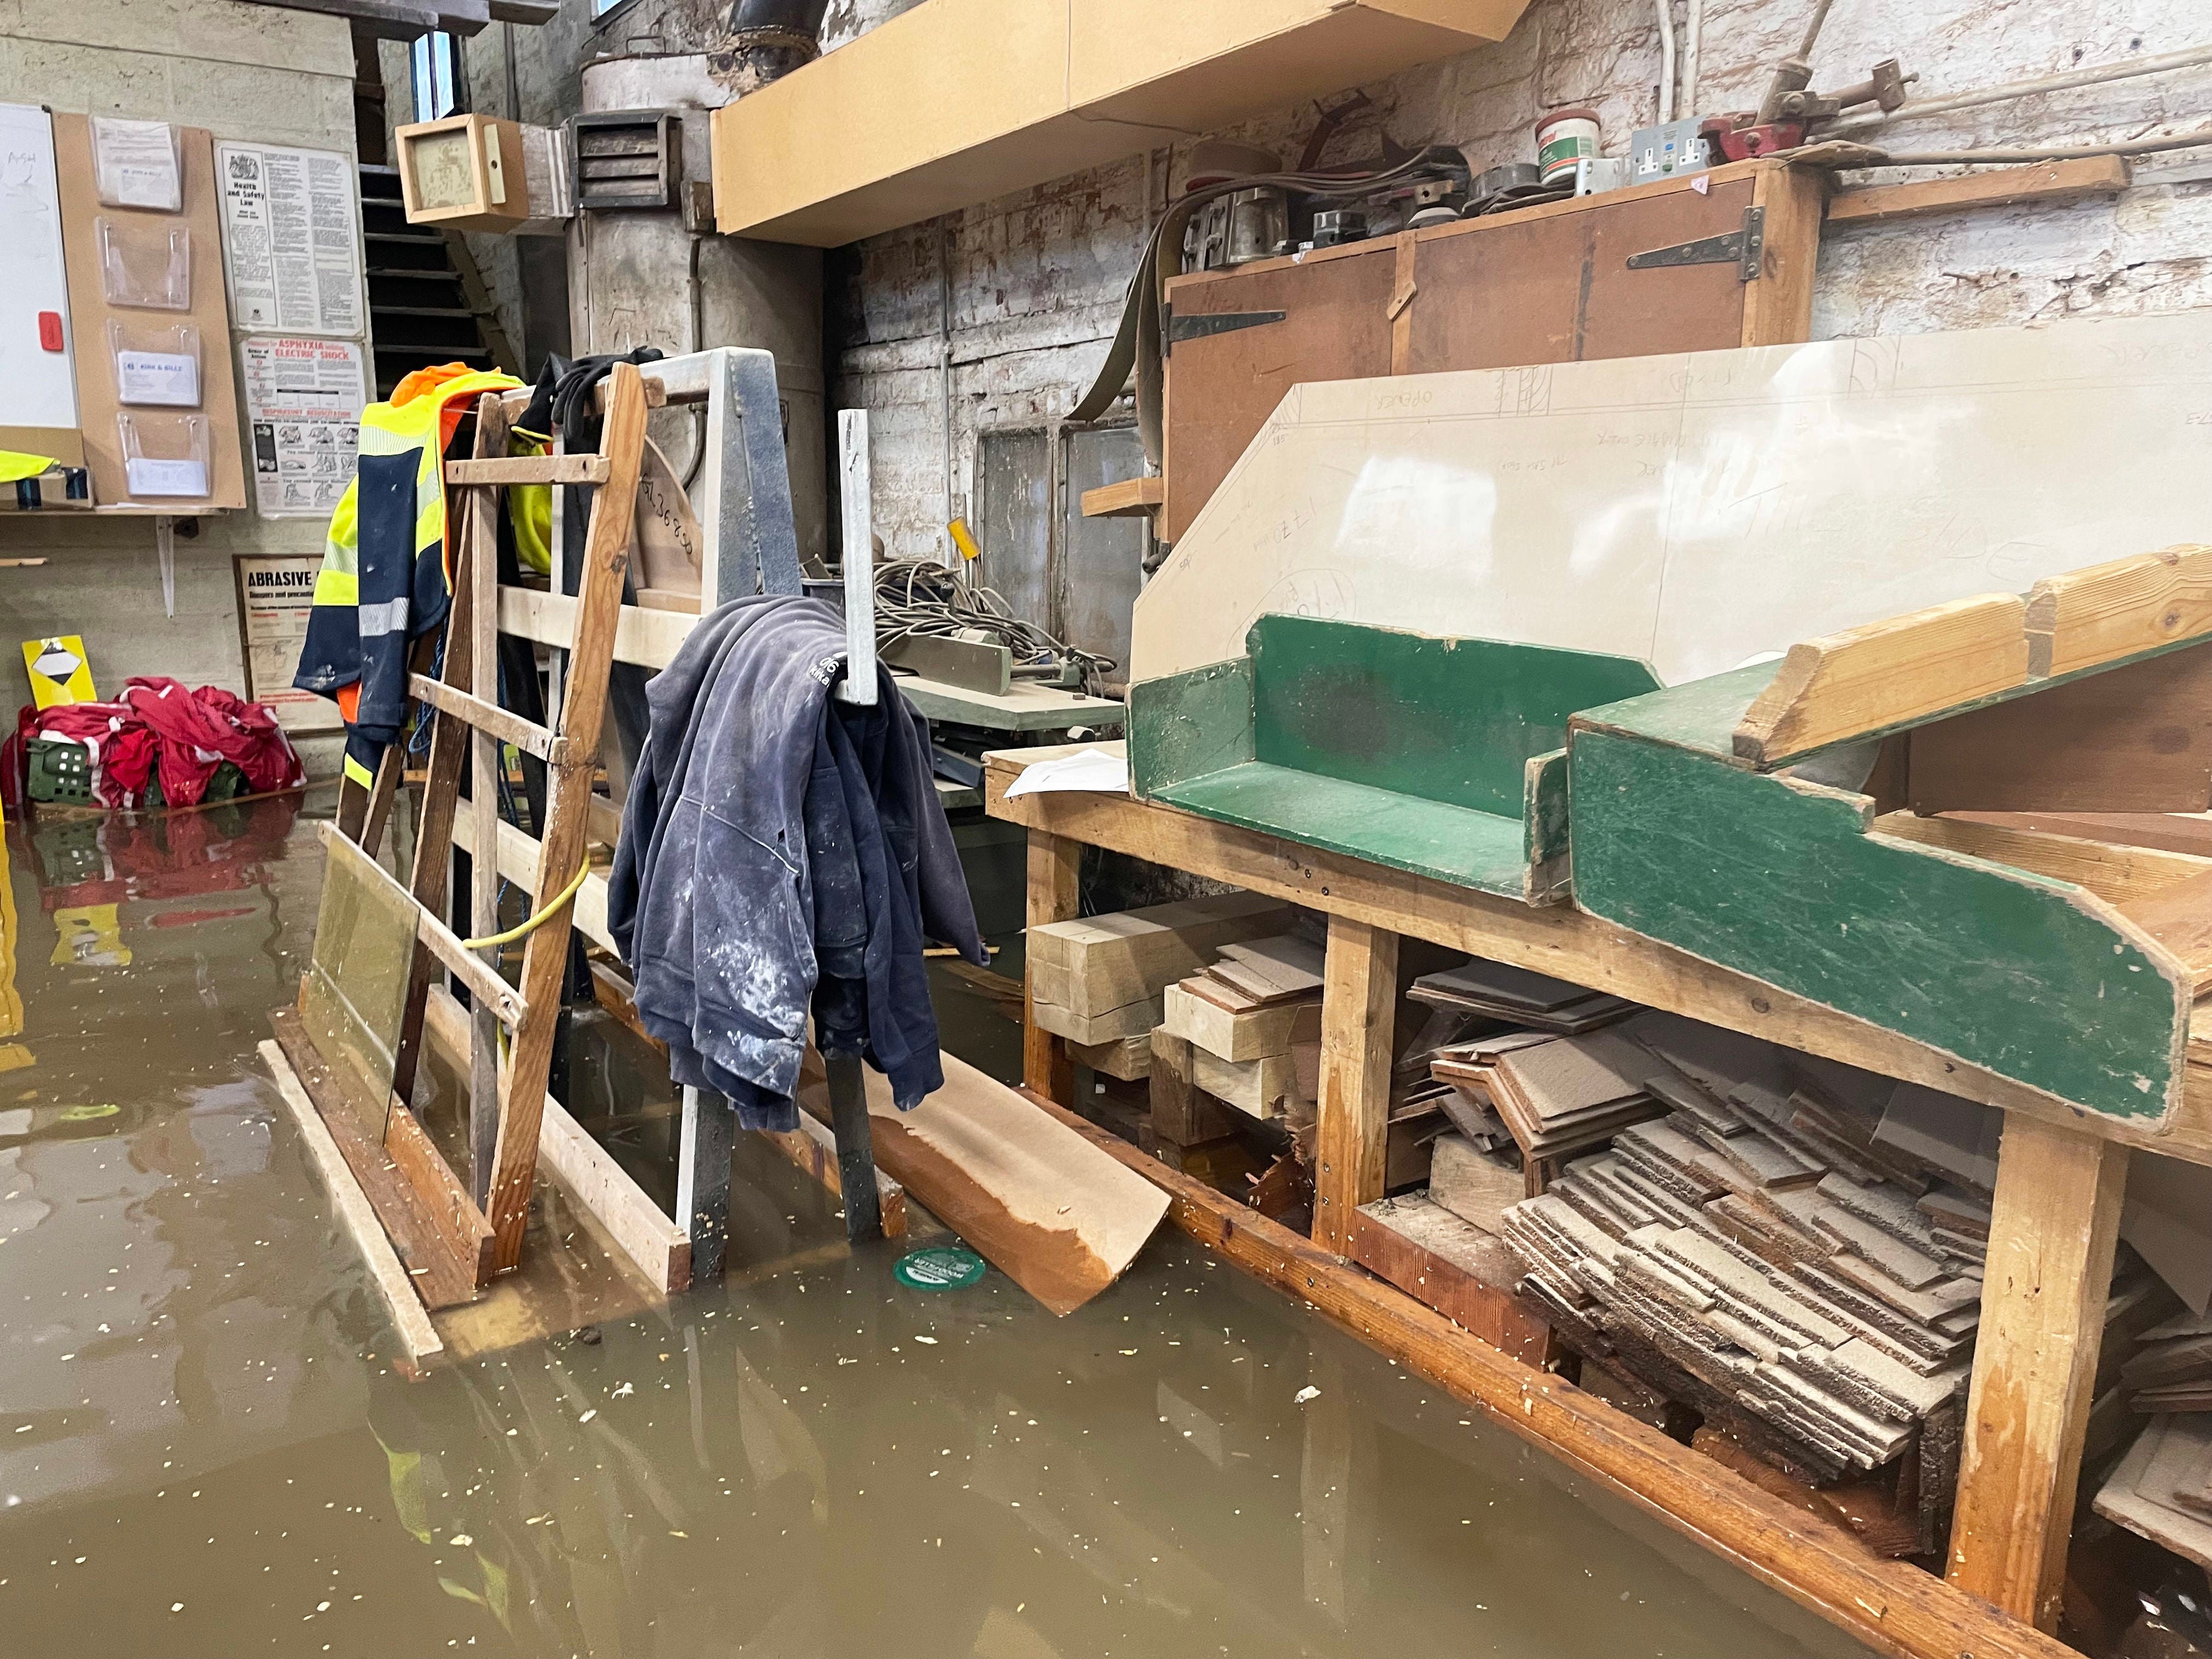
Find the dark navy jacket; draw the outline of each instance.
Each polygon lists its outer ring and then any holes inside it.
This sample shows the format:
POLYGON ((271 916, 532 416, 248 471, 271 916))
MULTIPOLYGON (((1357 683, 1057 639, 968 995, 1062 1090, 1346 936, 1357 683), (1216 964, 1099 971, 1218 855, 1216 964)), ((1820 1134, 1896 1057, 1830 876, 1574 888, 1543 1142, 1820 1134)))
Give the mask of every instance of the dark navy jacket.
POLYGON ((896 1104, 908 1109, 943 1081, 921 951, 925 934, 952 944, 978 963, 986 960, 952 840, 931 778, 926 728, 885 675, 875 708, 836 703, 830 690, 843 667, 843 623, 836 608, 819 599, 762 595, 725 605, 702 619, 648 691, 651 729, 629 799, 609 895, 611 932, 635 972, 637 1006, 648 1030, 669 1043, 675 1080, 729 1096, 746 1127, 790 1127, 810 1006, 827 1052, 860 1052, 890 1076, 896 1104))

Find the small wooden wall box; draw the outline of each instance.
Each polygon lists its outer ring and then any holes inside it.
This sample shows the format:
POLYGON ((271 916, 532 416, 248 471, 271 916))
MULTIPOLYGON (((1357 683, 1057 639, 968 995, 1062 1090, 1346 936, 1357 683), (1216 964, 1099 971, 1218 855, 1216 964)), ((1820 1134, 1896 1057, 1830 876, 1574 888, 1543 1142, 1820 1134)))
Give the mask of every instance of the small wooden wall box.
POLYGON ((516 123, 476 113, 399 126, 395 131, 403 194, 408 222, 463 230, 511 232, 531 217, 521 128, 516 123))

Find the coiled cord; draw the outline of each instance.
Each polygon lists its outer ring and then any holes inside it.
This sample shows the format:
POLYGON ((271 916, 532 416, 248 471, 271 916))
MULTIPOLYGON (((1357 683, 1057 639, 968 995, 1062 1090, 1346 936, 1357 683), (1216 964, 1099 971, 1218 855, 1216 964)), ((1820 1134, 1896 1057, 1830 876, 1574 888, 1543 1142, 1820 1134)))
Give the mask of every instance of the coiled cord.
POLYGON ((973 629, 1008 648, 1017 666, 1061 659, 1079 665, 1086 691, 1116 665, 1114 659, 1066 645, 1044 628, 1015 617, 1006 601, 994 589, 971 582, 965 571, 921 558, 897 558, 877 565, 874 574, 874 604, 878 648, 882 649, 912 637, 954 637, 973 629))

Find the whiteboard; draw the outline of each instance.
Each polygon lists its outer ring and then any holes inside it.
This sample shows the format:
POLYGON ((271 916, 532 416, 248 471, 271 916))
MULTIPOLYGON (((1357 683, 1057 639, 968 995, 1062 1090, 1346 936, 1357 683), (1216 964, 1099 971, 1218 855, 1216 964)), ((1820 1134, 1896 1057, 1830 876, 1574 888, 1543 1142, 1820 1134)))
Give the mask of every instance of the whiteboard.
POLYGON ((1901 336, 1519 368, 1312 384, 1293 387, 1136 603, 1130 677, 1143 681, 1243 655, 1250 622, 1274 611, 1621 654, 1645 660, 1667 685, 1733 669, 1761 653, 1956 598, 2026 590, 2039 577, 2184 542, 2212 542, 2212 310, 2010 329, 1901 336))
POLYGON ((0 103, 0 427, 76 429, 79 422, 73 367, 74 340, 69 331, 69 311, 51 118, 40 106, 0 103), (40 313, 57 313, 62 320, 64 349, 58 353, 43 349, 39 324, 40 313))

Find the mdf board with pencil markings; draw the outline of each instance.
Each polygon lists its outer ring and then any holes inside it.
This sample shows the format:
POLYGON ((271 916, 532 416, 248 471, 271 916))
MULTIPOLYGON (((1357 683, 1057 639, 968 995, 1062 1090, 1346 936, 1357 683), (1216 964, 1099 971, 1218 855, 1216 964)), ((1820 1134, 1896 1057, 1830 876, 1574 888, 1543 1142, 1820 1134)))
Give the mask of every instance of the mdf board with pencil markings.
POLYGON ((1803 342, 1806 338, 1825 185, 1820 175, 1782 163, 1754 161, 1665 181, 1172 280, 1166 293, 1174 319, 1189 337, 1174 340, 1167 359, 1162 541, 1177 541, 1293 384, 1803 342), (1755 210, 1761 235, 1755 276, 1746 281, 1739 258, 1630 269, 1630 257, 1705 239, 1740 234, 1755 210), (1193 333, 1194 319, 1208 317, 1263 318, 1278 312, 1281 319, 1193 333))

